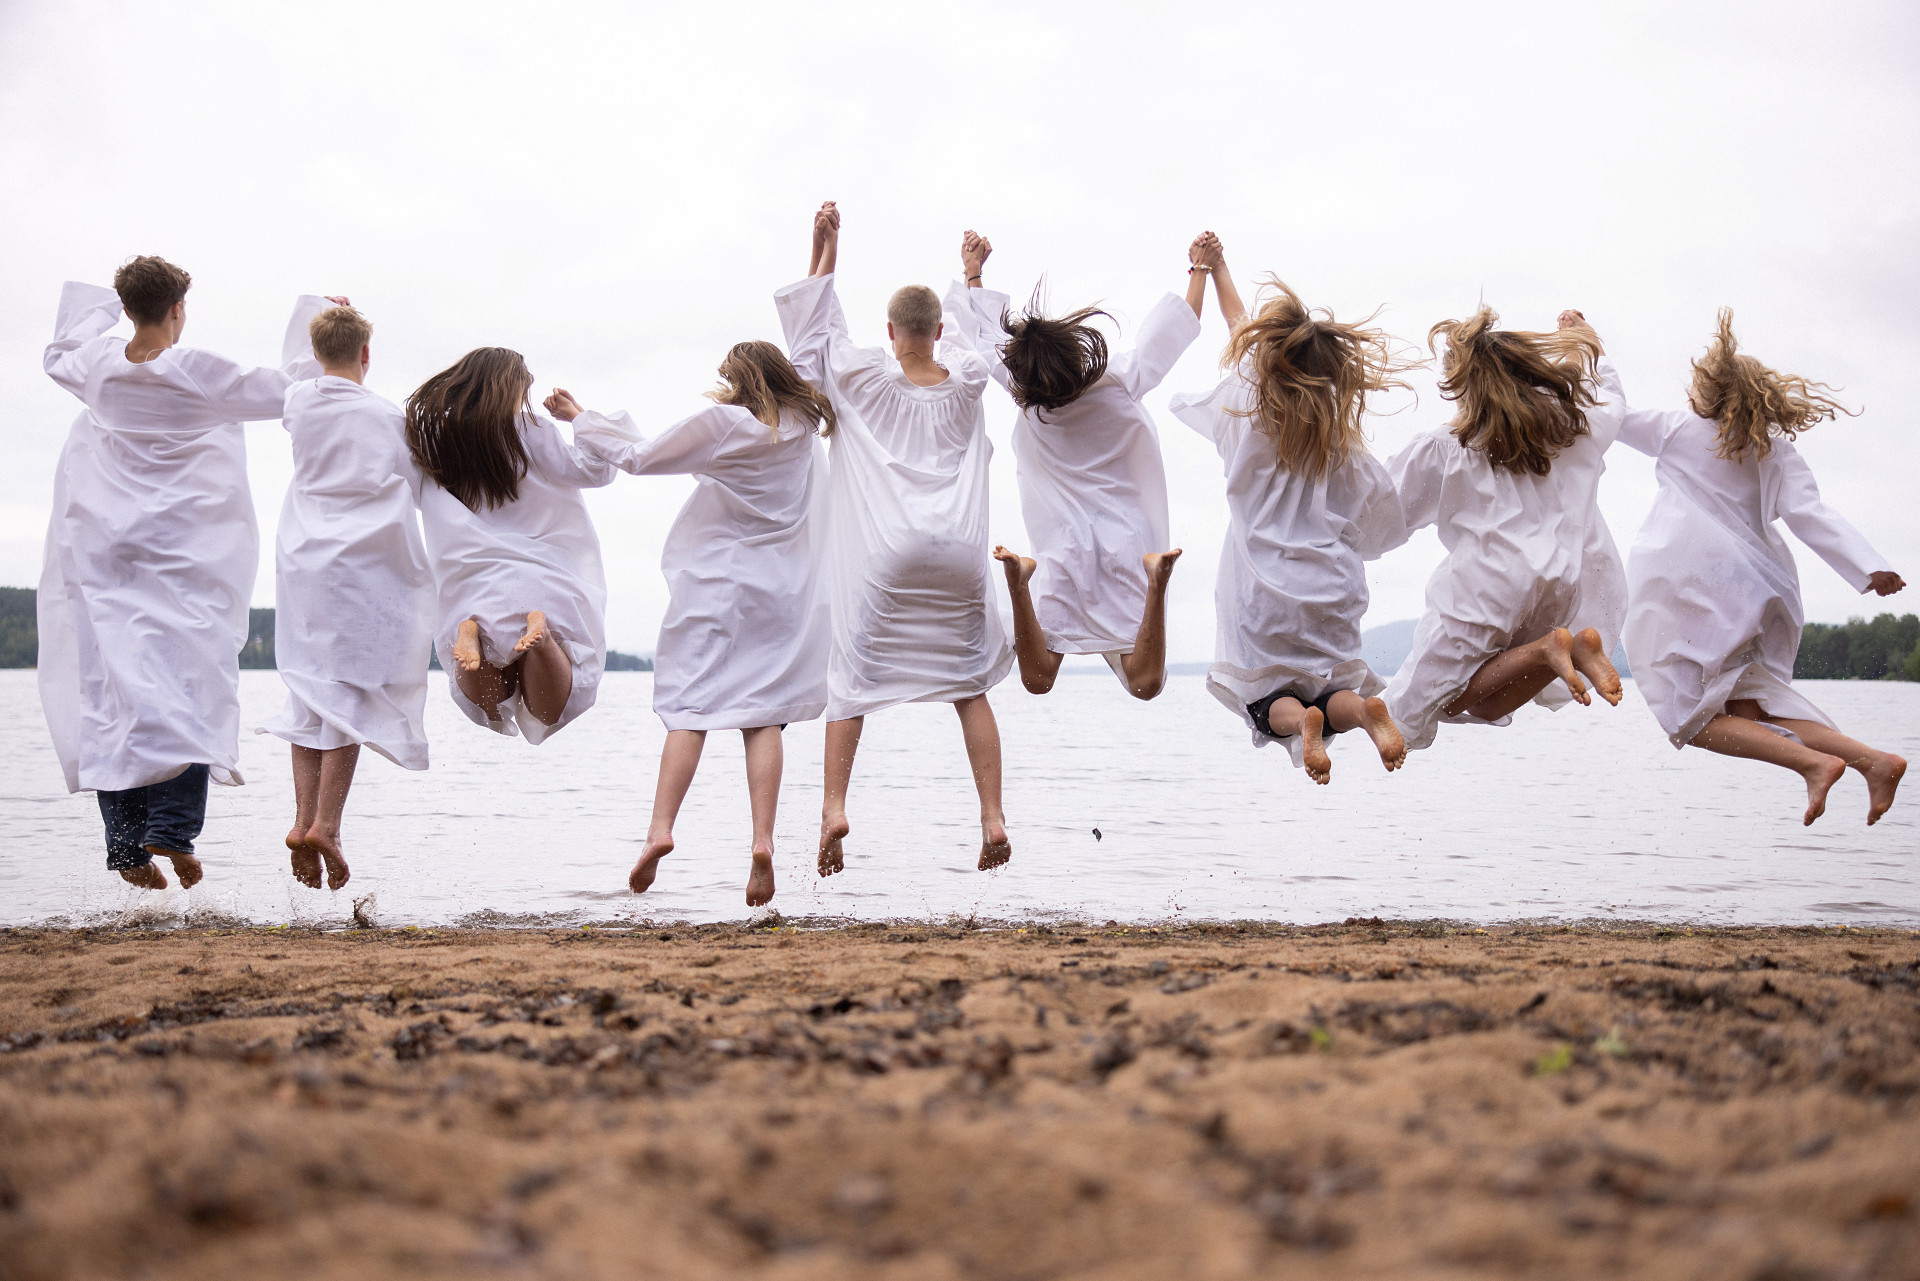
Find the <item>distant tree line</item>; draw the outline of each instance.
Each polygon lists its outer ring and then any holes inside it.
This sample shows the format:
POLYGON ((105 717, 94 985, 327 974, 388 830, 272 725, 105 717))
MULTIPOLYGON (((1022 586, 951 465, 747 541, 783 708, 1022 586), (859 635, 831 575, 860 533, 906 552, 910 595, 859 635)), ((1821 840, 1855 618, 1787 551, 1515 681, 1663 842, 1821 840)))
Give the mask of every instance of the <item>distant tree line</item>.
POLYGON ((1811 623, 1805 626, 1795 663, 1795 679, 1899 679, 1920 681, 1920 616, 1883 613, 1868 621, 1857 617, 1839 625, 1811 623))

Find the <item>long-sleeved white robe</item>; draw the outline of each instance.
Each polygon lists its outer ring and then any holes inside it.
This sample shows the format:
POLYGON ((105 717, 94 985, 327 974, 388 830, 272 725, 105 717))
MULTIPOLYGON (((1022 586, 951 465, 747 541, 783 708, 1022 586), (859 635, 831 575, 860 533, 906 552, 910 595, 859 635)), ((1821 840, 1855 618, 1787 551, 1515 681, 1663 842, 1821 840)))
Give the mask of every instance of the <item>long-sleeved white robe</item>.
MULTIPOLYGON (((1013 435, 1023 515, 1036 568, 1029 586, 1048 650, 1063 654, 1101 653, 1124 681, 1120 658, 1132 650, 1146 604, 1147 582, 1142 556, 1169 548, 1168 490, 1156 427, 1141 399, 1156 388, 1200 332, 1200 320, 1183 300, 1169 293, 1147 314, 1133 349, 1110 357, 1106 375, 1073 402, 1054 411, 1021 410, 1013 435)), ((1010 301, 1005 294, 952 283, 945 306, 955 332, 988 364, 992 377, 1005 386, 1009 378, 999 353, 1008 336, 1001 322, 1010 301)))
POLYGON ((311 351, 306 322, 330 305, 325 298, 302 296, 287 337, 282 366, 299 379, 286 392, 282 423, 290 435, 295 471, 283 504, 277 537, 275 659, 289 696, 282 710, 260 728, 296 745, 324 750, 362 743, 406 769, 425 770, 430 762, 423 722, 433 631, 433 580, 415 513, 421 478, 406 443, 402 409, 357 382, 323 374, 311 351))
MULTIPOLYGON (((1416 630, 1410 655, 1392 679, 1384 696, 1411 749, 1430 746, 1441 722, 1489 724, 1466 714, 1448 716, 1444 711, 1490 657, 1561 628, 1598 630, 1609 653, 1618 641, 1626 607, 1625 572, 1596 498, 1606 451, 1619 432, 1626 402, 1612 361, 1601 357, 1592 384, 1600 404, 1586 411, 1588 431, 1554 458, 1547 476, 1494 469, 1482 451, 1464 448, 1445 426, 1417 437, 1388 463, 1412 532, 1434 524, 1448 553, 1428 581, 1425 613, 1416 630)), ((1564 684, 1556 680, 1532 701, 1555 710, 1572 700, 1564 684)))
MULTIPOLYGON (((1246 706, 1285 688, 1307 703, 1341 689, 1372 697, 1385 685, 1362 658, 1361 624, 1370 599, 1364 563, 1406 542, 1409 534, 1397 492, 1384 466, 1368 452, 1357 453, 1321 479, 1310 481, 1281 467, 1273 440, 1243 413, 1255 404, 1255 392, 1242 370, 1234 370, 1206 395, 1176 395, 1171 404, 1175 415, 1216 446, 1224 462, 1230 521, 1216 580, 1216 653, 1206 681, 1210 692, 1246 725, 1257 748, 1275 740, 1255 727, 1246 706)), ((1284 740, 1297 767, 1305 754, 1300 736, 1284 740)))
POLYGON ((1871 574, 1890 565, 1849 522, 1823 502, 1810 469, 1789 440, 1776 439, 1768 458, 1733 462, 1716 456, 1717 424, 1688 411, 1627 413, 1619 441, 1655 459, 1659 491, 1629 555, 1625 643, 1635 681, 1676 749, 1689 743, 1731 699, 1756 699, 1769 715, 1834 724, 1790 684, 1804 620, 1796 562, 1773 522, 1781 520, 1857 591, 1867 592, 1871 574))
POLYGON ((824 447, 811 427, 789 416, 770 429, 744 407, 715 404, 645 440, 626 414, 582 413, 573 423, 577 445, 634 475, 692 474, 699 482, 668 532, 660 561, 670 596, 658 639, 654 669, 654 709, 669 730, 723 730, 779 725, 818 718, 827 704, 828 617, 820 561, 826 461, 824 447))
POLYGON ((786 286, 774 297, 797 371, 831 397, 839 420, 830 445, 827 577, 831 622, 828 719, 849 719, 913 700, 953 702, 983 694, 1006 675, 1014 658, 990 591, 988 539, 988 468, 991 452, 981 400, 989 374, 985 362, 951 339, 940 343, 935 356, 950 377, 931 388, 913 385, 888 351, 853 345, 829 275, 786 286))
POLYGON ((530 463, 513 502, 476 513, 428 477, 423 478, 420 500, 422 526, 435 580, 437 611, 435 642, 442 668, 451 675, 458 670, 452 651, 459 625, 469 617, 478 619, 485 661, 504 668, 521 658, 513 650, 531 610, 544 611, 550 631, 564 644, 573 664, 572 691, 558 722, 548 727, 526 710, 519 689, 501 705, 502 720, 492 721, 460 691, 457 679, 448 680, 453 701, 477 724, 538 744, 588 710, 595 701, 605 662, 604 614, 607 591, 600 546, 580 490, 607 485, 617 473, 611 464, 574 446, 550 418, 525 411, 516 420, 530 463))
POLYGON ((244 367, 207 351, 175 346, 138 365, 125 357, 125 339, 106 334, 120 319, 121 305, 111 289, 68 281, 62 292, 54 342, 45 350, 45 371, 84 403, 58 461, 38 602, 40 691, 50 732, 69 790, 124 790, 169 780, 191 764, 206 763, 215 782, 238 786, 238 656, 245 643, 258 554, 258 531, 246 473, 244 422, 278 419, 290 378, 278 369, 244 367))

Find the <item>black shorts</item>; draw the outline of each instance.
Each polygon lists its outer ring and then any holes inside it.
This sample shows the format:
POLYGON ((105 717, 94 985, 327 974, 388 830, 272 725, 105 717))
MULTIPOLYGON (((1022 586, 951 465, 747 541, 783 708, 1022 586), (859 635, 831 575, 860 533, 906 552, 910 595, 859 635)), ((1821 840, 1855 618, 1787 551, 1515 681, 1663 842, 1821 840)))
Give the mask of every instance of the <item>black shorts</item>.
POLYGON ((1282 741, 1288 736, 1273 734, 1268 725, 1268 714, 1272 704, 1282 697, 1293 697, 1302 703, 1304 707, 1315 707, 1321 711, 1325 722, 1323 732, 1327 736, 1343 732, 1332 728, 1329 708, 1331 697, 1342 691, 1331 689, 1324 691, 1319 698, 1309 701, 1292 688, 1282 688, 1248 705, 1246 710, 1252 718, 1255 730, 1266 737, 1282 741))

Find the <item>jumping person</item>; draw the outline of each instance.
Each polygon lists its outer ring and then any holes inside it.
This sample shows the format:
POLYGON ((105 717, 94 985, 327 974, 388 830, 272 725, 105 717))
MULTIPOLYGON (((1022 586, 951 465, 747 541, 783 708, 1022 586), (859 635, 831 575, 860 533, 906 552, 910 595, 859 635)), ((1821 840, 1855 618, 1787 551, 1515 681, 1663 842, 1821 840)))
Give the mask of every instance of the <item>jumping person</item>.
POLYGON ((828 487, 827 544, 830 617, 825 785, 818 868, 823 877, 842 870, 848 788, 865 715, 903 703, 928 700, 955 704, 981 807, 981 870, 999 866, 1011 857, 1001 800, 1000 736, 985 694, 1009 671, 1013 660, 990 596, 987 547, 989 443, 981 400, 989 375, 986 364, 960 344, 942 341, 941 299, 925 285, 896 290, 887 307, 890 350, 854 346, 834 289, 840 214, 830 201, 816 214, 809 276, 774 296, 794 364, 803 378, 824 391, 836 412, 828 487))
POLYGON ((277 540, 275 658, 288 698, 280 714, 260 728, 290 742, 297 815, 286 839, 296 880, 318 889, 323 865, 329 888, 339 889, 351 876, 342 848, 342 816, 362 744, 409 771, 429 767, 423 723, 433 624, 433 579, 417 524, 420 471, 409 455, 403 410, 363 385, 371 361, 371 324, 343 298, 301 298, 302 311, 317 311, 305 332, 290 328, 283 358, 298 379, 286 393, 282 421, 290 436, 295 471, 283 504, 277 540))
POLYGON ((968 230, 961 249, 965 280, 950 286, 945 303, 960 339, 981 357, 1021 410, 1013 436, 1024 519, 1035 555, 1031 558, 997 546, 993 554, 1004 566, 1013 607, 1015 649, 1024 686, 1037 695, 1051 690, 1065 654, 1100 654, 1135 698, 1153 699, 1165 685, 1165 589, 1181 549, 1170 548, 1166 477, 1154 421, 1140 400, 1157 387, 1199 333, 1206 275, 1190 272, 1185 301, 1169 292, 1147 314, 1134 350, 1109 358, 1107 340, 1090 322, 1106 313, 1090 306, 1057 318, 1046 316, 1036 293, 1022 316, 1011 316, 1008 295, 984 289, 982 270, 993 246, 968 230))
POLYGON ((1411 654, 1390 683, 1385 699, 1413 749, 1431 745, 1440 722, 1503 724, 1529 699, 1556 710, 1570 699, 1589 705, 1588 680, 1610 705, 1618 705, 1623 687, 1607 655, 1617 640, 1626 605, 1624 571, 1596 498, 1606 450, 1617 436, 1625 406, 1617 373, 1581 313, 1565 311, 1554 334, 1499 330, 1497 314, 1484 306, 1465 321, 1442 321, 1430 330, 1429 343, 1445 337, 1440 394, 1459 406, 1451 423, 1417 437, 1389 462, 1411 530, 1435 524, 1448 555, 1431 575, 1411 654))
POLYGON ((1829 790, 1851 765, 1869 785, 1868 824, 1876 823, 1892 804, 1907 762, 1852 739, 1790 684, 1804 619, 1795 560, 1773 522, 1780 520, 1858 591, 1887 596, 1904 589, 1904 581, 1852 525, 1822 501, 1811 470, 1792 444, 1796 435, 1844 410, 1825 385, 1778 373, 1738 350, 1729 310, 1721 310, 1715 342, 1693 366, 1687 411, 1630 411, 1620 432, 1620 442, 1657 459, 1658 496, 1629 556, 1625 643, 1634 676, 1671 743, 1780 765, 1802 775, 1807 787, 1806 825, 1822 815, 1829 790))
POLYGON ((423 483, 420 504, 425 540, 435 577, 438 618, 434 640, 455 702, 476 724, 538 744, 593 706, 604 667, 605 581, 599 543, 580 491, 611 483, 614 466, 575 447, 552 420, 533 411, 527 399, 534 380, 520 354, 505 348, 478 348, 427 381, 406 401, 407 437, 412 456, 431 483, 423 483))
POLYGON ((1361 623, 1370 600, 1364 563, 1405 542, 1409 531, 1387 469, 1367 451, 1363 427, 1368 397, 1404 385, 1396 377, 1406 363, 1396 358, 1384 333, 1309 310, 1288 286, 1274 278, 1259 310, 1249 317, 1226 266, 1223 247, 1210 231, 1194 241, 1192 274, 1202 287, 1210 275, 1231 335, 1220 362, 1228 373, 1209 394, 1173 397, 1173 413, 1216 446, 1225 466, 1230 523, 1216 584, 1216 648, 1207 683, 1210 693, 1251 728, 1255 747, 1278 739, 1315 783, 1328 784, 1332 766, 1324 736, 1364 728, 1389 772, 1403 764, 1406 744, 1379 695, 1385 684, 1362 659, 1361 623))
POLYGON ((247 478, 243 422, 278 419, 291 379, 278 369, 243 367, 216 354, 181 346, 189 273, 157 256, 134 257, 117 271, 112 290, 69 281, 62 291, 54 342, 45 349, 45 372, 84 403, 59 458, 38 603, 38 679, 48 727, 70 791, 95 790, 105 823, 108 867, 142 889, 167 888, 155 857, 168 857, 184 888, 204 875, 192 847, 204 824, 208 781, 238 786, 238 657, 246 642, 258 554, 258 531, 247 478), (108 335, 124 311, 135 327, 130 339, 108 335))
POLYGON ((745 894, 750 907, 774 898, 773 835, 783 763, 782 730, 790 723, 818 718, 827 704, 827 602, 819 587, 820 508, 825 491, 823 438, 834 431, 835 410, 771 342, 735 344, 718 369, 723 386, 709 394, 717 403, 643 441, 628 415, 583 411, 569 392, 556 389, 545 405, 556 417, 573 423, 579 446, 634 475, 691 474, 700 481, 669 530, 661 561, 670 592, 655 655, 653 707, 668 729, 645 846, 627 881, 635 894, 648 890, 661 858, 675 849, 673 827, 701 757, 708 731, 738 729, 743 734, 752 824, 751 866, 745 894))

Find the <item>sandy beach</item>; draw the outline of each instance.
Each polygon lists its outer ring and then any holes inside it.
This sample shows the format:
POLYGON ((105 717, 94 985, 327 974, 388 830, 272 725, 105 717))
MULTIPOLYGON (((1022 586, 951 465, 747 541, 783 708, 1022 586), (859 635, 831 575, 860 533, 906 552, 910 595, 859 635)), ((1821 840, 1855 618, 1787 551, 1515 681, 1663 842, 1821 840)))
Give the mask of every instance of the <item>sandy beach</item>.
POLYGON ((1136 928, 688 927, 612 932, 347 931, 7 932, 0 943, 0 1278, 461 1277, 1072 1278, 1459 1276, 1915 1277, 1920 1268, 1920 935, 1905 931, 1494 928, 1354 921, 1341 926, 1136 928))

